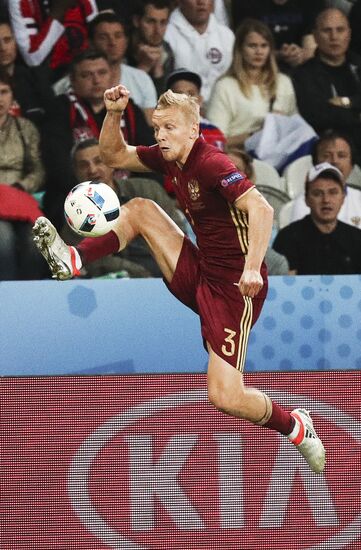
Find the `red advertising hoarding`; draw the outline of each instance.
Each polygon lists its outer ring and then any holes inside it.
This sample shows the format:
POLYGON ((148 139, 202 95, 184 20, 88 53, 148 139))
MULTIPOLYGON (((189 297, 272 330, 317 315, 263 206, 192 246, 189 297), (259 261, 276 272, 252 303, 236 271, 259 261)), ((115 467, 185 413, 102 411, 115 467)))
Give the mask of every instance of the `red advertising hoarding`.
POLYGON ((327 467, 324 475, 314 475, 294 447, 276 433, 224 415, 207 403, 205 375, 167 375, 42 378, 2 378, 1 429, 2 471, 1 496, 3 549, 70 550, 142 549, 163 550, 294 550, 361 549, 361 372, 347 372, 249 374, 246 383, 266 390, 274 399, 288 407, 303 406, 310 409, 327 450, 327 467))

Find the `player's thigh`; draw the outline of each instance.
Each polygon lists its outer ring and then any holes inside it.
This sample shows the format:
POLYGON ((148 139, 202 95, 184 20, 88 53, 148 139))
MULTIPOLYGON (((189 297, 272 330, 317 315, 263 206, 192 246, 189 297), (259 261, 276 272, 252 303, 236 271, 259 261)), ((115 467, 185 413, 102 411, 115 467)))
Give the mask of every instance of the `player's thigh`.
POLYGON ((208 368, 207 373, 208 394, 211 402, 228 401, 232 401, 232 395, 238 396, 244 390, 243 373, 234 367, 224 359, 215 353, 210 344, 207 341, 207 346, 209 354, 208 368))
POLYGON ((182 231, 160 206, 150 199, 136 198, 131 200, 122 207, 123 219, 125 223, 129 223, 133 229, 134 233, 131 237, 141 234, 147 243, 153 255, 165 278, 169 282, 172 280, 182 248, 184 236, 182 231))

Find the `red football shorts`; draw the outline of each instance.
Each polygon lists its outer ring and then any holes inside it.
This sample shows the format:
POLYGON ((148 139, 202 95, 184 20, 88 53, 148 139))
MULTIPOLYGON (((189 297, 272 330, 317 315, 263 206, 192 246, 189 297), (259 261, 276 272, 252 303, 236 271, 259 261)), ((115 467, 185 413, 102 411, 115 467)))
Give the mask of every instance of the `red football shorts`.
POLYGON ((267 282, 258 297, 252 298, 242 296, 237 285, 232 282, 238 282, 240 274, 235 273, 234 280, 230 280, 229 276, 223 280, 218 275, 214 281, 207 278, 202 274, 199 262, 199 251, 186 236, 172 281, 166 285, 175 297, 198 314, 200 318, 203 339, 209 343, 215 353, 241 372, 244 368, 248 341, 251 328, 257 320, 261 312, 267 291, 267 282))

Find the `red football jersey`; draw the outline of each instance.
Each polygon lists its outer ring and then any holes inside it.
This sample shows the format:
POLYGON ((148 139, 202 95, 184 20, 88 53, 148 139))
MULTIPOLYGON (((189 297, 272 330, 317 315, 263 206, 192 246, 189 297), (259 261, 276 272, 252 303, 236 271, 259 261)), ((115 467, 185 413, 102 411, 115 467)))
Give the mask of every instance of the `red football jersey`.
MULTIPOLYGON (((193 147, 184 166, 181 170, 175 162, 165 161, 158 146, 137 146, 137 153, 142 163, 153 171, 161 173, 171 177, 174 185, 174 190, 180 206, 193 228, 200 253, 200 266, 204 275, 211 280, 225 279, 229 281, 238 281, 244 265, 244 258, 248 250, 248 218, 246 212, 241 212, 234 206, 234 202, 243 194, 255 186, 246 176, 240 172, 226 155, 215 147, 206 143, 202 138, 198 138, 193 147)), ((263 264, 262 275, 266 278, 266 270, 263 264)))

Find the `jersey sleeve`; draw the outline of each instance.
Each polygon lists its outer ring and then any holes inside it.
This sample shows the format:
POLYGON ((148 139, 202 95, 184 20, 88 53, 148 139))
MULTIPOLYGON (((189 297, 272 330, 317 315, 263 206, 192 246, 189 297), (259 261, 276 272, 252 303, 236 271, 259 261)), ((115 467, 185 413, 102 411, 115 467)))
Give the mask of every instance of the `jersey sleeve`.
POLYGON ((204 171, 206 177, 204 178, 208 183, 208 187, 211 189, 217 190, 228 202, 233 203, 246 192, 254 187, 254 185, 244 173, 240 172, 226 155, 221 153, 211 155, 213 156, 207 159, 202 168, 204 171))
POLYGON ((169 174, 169 170, 167 169, 167 165, 163 158, 159 149, 158 145, 146 146, 140 145, 136 147, 137 155, 141 162, 147 167, 151 169, 151 171, 156 172, 167 175, 169 174))

